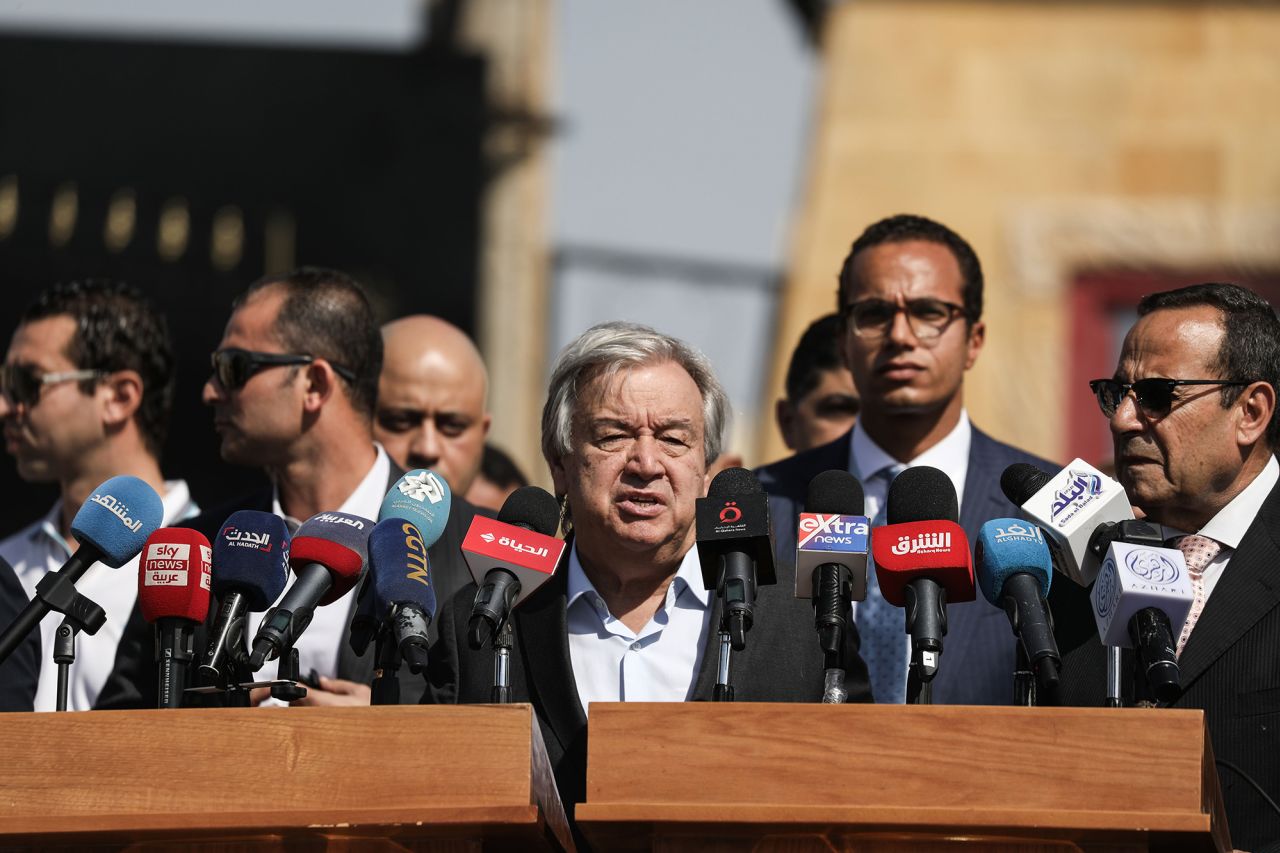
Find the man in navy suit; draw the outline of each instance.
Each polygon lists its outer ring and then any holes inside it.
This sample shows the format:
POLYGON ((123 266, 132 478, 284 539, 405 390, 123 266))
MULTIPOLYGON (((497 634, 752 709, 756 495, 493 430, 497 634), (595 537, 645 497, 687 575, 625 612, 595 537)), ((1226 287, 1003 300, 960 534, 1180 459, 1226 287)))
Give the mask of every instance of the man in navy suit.
MULTIPOLYGON (((758 476, 769 496, 779 560, 794 562, 796 524, 811 478, 828 469, 848 470, 863 481, 867 501, 866 514, 882 525, 889 482, 902 468, 926 464, 940 469, 953 480, 960 503, 960 523, 972 541, 985 520, 1017 514, 998 486, 1000 475, 1010 463, 1027 462, 1053 472, 1057 466, 995 440, 972 425, 963 404, 963 377, 976 361, 985 340, 985 325, 981 322, 983 278, 979 259, 966 241, 944 225, 920 216, 898 215, 874 223, 853 244, 839 275, 838 308, 843 322, 841 345, 863 404, 855 427, 834 441, 759 469, 758 476)), ((1012 701, 1015 640, 1005 614, 978 595, 975 602, 950 604, 941 668, 933 683, 933 702, 953 704, 1007 704, 1012 701)), ((883 600, 871 571, 867 600, 854 605, 856 619, 877 702, 902 702, 905 698, 907 646, 903 612, 883 600)))
MULTIPOLYGON (((1135 506, 1161 527, 1167 545, 1184 552, 1195 595, 1188 622, 1174 637, 1182 692, 1173 707, 1203 709, 1216 756, 1232 841, 1241 850, 1280 850, 1280 818, 1246 779, 1245 773, 1274 800, 1280 800, 1280 487, 1280 471, 1274 453, 1280 442, 1277 389, 1280 384, 1280 324, 1268 302, 1244 288, 1228 284, 1203 284, 1146 296, 1138 306, 1139 319, 1126 337, 1114 376, 1091 383, 1113 435, 1117 476, 1135 506)), ((1074 608, 1055 605, 1054 612, 1063 668, 1057 699, 1063 704, 1101 706, 1105 685, 1105 657, 1087 601, 1074 608)))

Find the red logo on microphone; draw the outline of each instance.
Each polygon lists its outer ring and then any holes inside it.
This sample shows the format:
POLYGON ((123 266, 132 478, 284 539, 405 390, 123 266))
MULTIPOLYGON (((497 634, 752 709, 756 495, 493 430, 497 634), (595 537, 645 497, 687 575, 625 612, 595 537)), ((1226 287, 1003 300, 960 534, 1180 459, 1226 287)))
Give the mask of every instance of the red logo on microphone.
POLYGON ((740 521, 742 517, 742 511, 738 509, 735 501, 727 501, 724 507, 719 514, 719 518, 720 522, 730 524, 740 521))

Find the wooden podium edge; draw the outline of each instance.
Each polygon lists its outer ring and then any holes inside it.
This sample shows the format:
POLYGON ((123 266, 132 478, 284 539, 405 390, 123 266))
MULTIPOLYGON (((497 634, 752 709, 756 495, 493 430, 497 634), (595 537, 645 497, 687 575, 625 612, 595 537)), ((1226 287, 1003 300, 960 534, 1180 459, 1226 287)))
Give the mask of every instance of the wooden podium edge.
POLYGON ((560 797, 543 738, 539 720, 530 703, 528 707, 531 720, 531 789, 534 801, 532 805, 540 812, 548 832, 563 850, 576 853, 576 848, 565 810, 560 797))
POLYGON ((1202 810, 1210 816, 1210 832, 1219 851, 1232 851, 1234 847, 1231 841, 1225 810, 1225 804, 1220 787, 1220 781, 1213 752, 1211 736, 1208 730, 1207 720, 1204 720, 1204 746, 1202 762, 1202 810))

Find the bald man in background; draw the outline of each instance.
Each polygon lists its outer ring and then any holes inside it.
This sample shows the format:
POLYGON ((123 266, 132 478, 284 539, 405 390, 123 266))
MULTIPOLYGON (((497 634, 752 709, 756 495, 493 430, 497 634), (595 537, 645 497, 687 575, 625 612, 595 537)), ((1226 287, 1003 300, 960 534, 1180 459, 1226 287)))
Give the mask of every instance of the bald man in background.
POLYGON ((438 317, 414 314, 383 326, 384 358, 379 384, 374 429, 375 436, 395 462, 406 469, 429 468, 445 478, 456 498, 466 494, 479 469, 491 419, 487 406, 488 375, 478 349, 464 332, 438 317))

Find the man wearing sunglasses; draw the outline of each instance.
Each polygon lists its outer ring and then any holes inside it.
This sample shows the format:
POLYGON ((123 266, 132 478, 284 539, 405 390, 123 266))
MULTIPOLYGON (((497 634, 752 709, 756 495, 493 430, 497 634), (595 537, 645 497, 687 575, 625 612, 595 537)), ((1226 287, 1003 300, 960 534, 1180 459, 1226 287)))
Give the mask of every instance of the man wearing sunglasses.
MULTIPOLYGON (((1242 769, 1275 800, 1280 800, 1280 488, 1280 469, 1274 455, 1280 435, 1276 396, 1280 381, 1280 325, 1271 306, 1256 294, 1232 284, 1203 284, 1146 296, 1138 306, 1139 319, 1126 336, 1114 376, 1091 383, 1112 432, 1117 476, 1135 506, 1161 527, 1167 546, 1184 551, 1195 597, 1187 624, 1174 636, 1182 693, 1172 706, 1204 709, 1216 758, 1242 769)), ((1054 613, 1063 665, 1058 699, 1064 704, 1102 705, 1105 691, 1105 656, 1087 600, 1072 610, 1057 606, 1054 613)), ((1232 840, 1237 848, 1254 850, 1280 839, 1280 818, 1234 768, 1218 768, 1232 840)))
MULTIPOLYGON (((384 496, 403 473, 375 441, 371 429, 384 347, 368 299, 359 284, 340 271, 306 268, 257 281, 237 301, 212 359, 212 372, 203 390, 203 401, 211 408, 224 462, 262 468, 272 481, 267 488, 207 512, 189 524, 213 540, 229 514, 243 509, 273 512, 292 527, 323 511, 341 511, 376 520, 384 496)), ((354 591, 317 611, 296 645, 303 675, 314 674, 318 683, 299 704, 369 704, 373 664, 373 650, 358 658, 350 648, 349 629, 355 597, 354 591)), ((156 677, 150 633, 140 620, 122 646, 120 663, 98 707, 118 708, 146 706, 155 703, 156 677)), ((457 496, 441 539, 429 550, 434 585, 445 595, 471 579, 459 550, 473 511, 457 496)), ((401 693, 406 702, 416 702, 426 688, 424 679, 401 670, 401 693)), ((258 672, 259 680, 274 679, 278 664, 271 661, 258 672)), ((250 614, 248 636, 256 633, 262 614, 250 614)), ((196 636, 196 648, 204 649, 202 629, 196 636)))
MULTIPOLYGON (((166 320, 135 290, 123 285, 90 281, 56 285, 39 295, 21 317, 0 372, 0 411, 7 452, 15 459, 19 475, 27 482, 57 482, 61 497, 44 517, 0 543, 0 555, 12 565, 28 597, 47 572, 60 569, 76 547, 69 524, 96 486, 114 475, 133 475, 146 481, 163 499, 165 525, 197 513, 184 481, 163 479, 159 460, 167 429, 174 388, 174 361, 166 320)), ((108 619, 97 635, 79 637, 68 690, 68 709, 91 709, 109 676, 137 595, 137 558, 117 570, 97 563, 77 582, 78 591, 103 607, 108 619)), ((63 616, 52 612, 40 622, 42 657, 34 709, 53 710, 57 702, 57 667, 52 660, 53 638, 63 616)))
MULTIPOLYGON (((1050 470, 1057 467, 991 438, 970 423, 963 402, 963 378, 982 350, 986 328, 981 320, 983 280, 979 259, 966 241, 946 226, 920 216, 898 215, 874 223, 854 242, 840 272, 837 305, 843 321, 841 348, 862 402, 854 427, 836 440, 760 469, 759 478, 769 496, 779 559, 794 560, 796 524, 811 478, 828 469, 848 470, 862 481, 873 526, 885 524, 884 507, 891 479, 907 466, 926 465, 940 469, 952 479, 960 504, 960 523, 972 541, 987 519, 1017 514, 999 488, 1000 474, 1013 462, 1028 462, 1050 470)), ((932 701, 941 704, 1008 704, 1013 700, 1014 644, 1006 615, 979 595, 974 602, 950 603, 942 666, 932 685, 932 701)), ((874 571, 869 571, 867 600, 856 604, 854 613, 877 702, 905 701, 908 646, 902 609, 890 606, 880 594, 874 571)))

